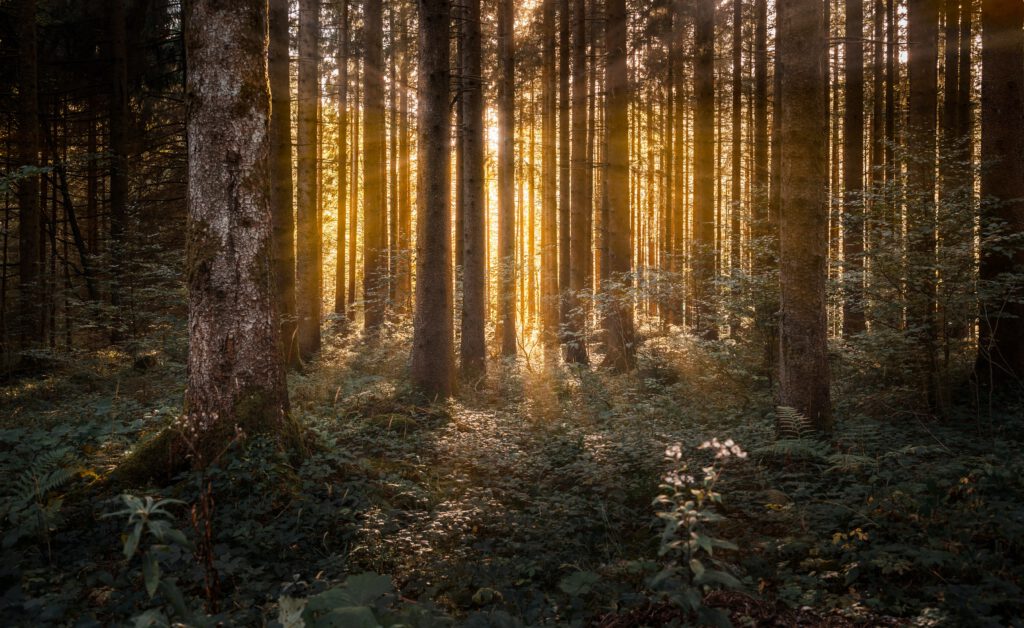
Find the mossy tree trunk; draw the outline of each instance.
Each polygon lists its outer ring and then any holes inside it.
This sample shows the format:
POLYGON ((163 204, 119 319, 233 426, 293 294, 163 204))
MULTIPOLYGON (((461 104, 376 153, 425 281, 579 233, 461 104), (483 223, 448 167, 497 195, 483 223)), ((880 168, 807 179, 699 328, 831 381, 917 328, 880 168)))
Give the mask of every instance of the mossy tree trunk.
POLYGON ((238 427, 248 433, 282 433, 287 422, 288 398, 280 348, 280 330, 273 285, 269 145, 270 100, 267 65, 267 3, 263 0, 239 0, 229 3, 212 0, 193 0, 186 4, 185 43, 188 68, 186 91, 189 191, 188 195, 187 281, 189 293, 189 349, 186 399, 187 427, 194 430, 195 463, 201 463, 226 443, 238 427))

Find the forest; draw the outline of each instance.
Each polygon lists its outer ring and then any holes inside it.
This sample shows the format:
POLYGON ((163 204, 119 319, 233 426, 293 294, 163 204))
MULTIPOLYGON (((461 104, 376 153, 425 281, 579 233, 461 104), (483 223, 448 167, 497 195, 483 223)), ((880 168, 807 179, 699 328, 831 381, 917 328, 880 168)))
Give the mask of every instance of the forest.
POLYGON ((1024 626, 1024 0, 0 0, 0 626, 526 627, 1024 626))

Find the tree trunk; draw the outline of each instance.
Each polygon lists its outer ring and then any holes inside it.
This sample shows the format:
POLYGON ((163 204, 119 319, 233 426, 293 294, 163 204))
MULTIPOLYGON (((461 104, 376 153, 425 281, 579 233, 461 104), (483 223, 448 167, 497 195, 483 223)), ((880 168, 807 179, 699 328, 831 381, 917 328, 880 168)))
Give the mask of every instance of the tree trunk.
POLYGON ((363 199, 364 274, 363 278, 365 311, 364 326, 368 333, 376 333, 383 322, 387 296, 387 225, 385 177, 385 134, 382 0, 366 0, 364 20, 364 70, 363 199))
POLYGON ((348 201, 347 175, 348 171, 348 94, 349 24, 349 11, 348 2, 343 2, 339 10, 339 23, 336 55, 338 95, 337 106, 338 129, 337 148, 337 245, 335 274, 336 282, 334 312, 339 321, 346 321, 346 241, 348 201))
POLYGON ((843 139, 843 185, 844 195, 843 218, 843 272, 844 276, 843 335, 848 336, 863 332, 865 328, 863 268, 864 235, 863 159, 864 141, 864 116, 863 112, 864 90, 863 46, 863 0, 845 0, 845 55, 843 139))
POLYGON ((411 372, 412 380, 417 389, 429 399, 448 397, 452 394, 455 382, 452 298, 452 254, 450 232, 451 219, 449 170, 450 166, 449 69, 450 0, 419 0, 420 21, 419 38, 419 163, 417 239, 417 274, 411 372))
POLYGON ((462 49, 463 89, 461 100, 463 127, 462 133, 463 179, 459 182, 463 189, 463 230, 460 241, 463 251, 463 288, 460 357, 463 377, 478 377, 486 371, 485 323, 486 319, 486 244, 484 196, 484 107, 481 80, 481 43, 480 0, 466 0, 463 24, 464 36, 462 49))
POLYGON ((555 70, 555 0, 543 0, 543 14, 542 37, 543 41, 542 62, 542 122, 541 145, 542 157, 541 178, 542 204, 541 227, 541 273, 540 300, 542 336, 546 357, 555 359, 553 352, 557 343, 559 323, 559 278, 558 273, 556 139, 555 119, 556 97, 555 70))
POLYGON ((288 0, 272 0, 269 5, 269 86, 271 94, 270 145, 270 200, 272 211, 272 253, 275 282, 274 291, 280 314, 282 344, 286 366, 292 367, 298 363, 296 330, 295 237, 292 179, 291 103, 290 97, 288 0))
POLYGON ((566 342, 565 332, 568 326, 569 298, 571 266, 571 198, 570 109, 570 0, 559 0, 559 61, 558 134, 558 261, 559 311, 559 333, 562 343, 566 342))
POLYGON ((810 419, 819 431, 829 433, 832 427, 827 346, 826 294, 828 238, 828 179, 826 101, 825 33, 821 0, 790 0, 779 6, 777 40, 777 71, 781 74, 779 99, 782 103, 781 142, 780 274, 782 314, 780 333, 780 404, 796 410, 810 419))
POLYGON ((715 263, 715 236, 716 222, 714 202, 715 173, 714 168, 714 51, 715 5, 713 0, 696 0, 694 55, 694 157, 693 180, 694 207, 693 224, 693 257, 692 264, 693 282, 692 297, 695 301, 693 326, 697 334, 709 339, 717 338, 712 303, 715 263))
POLYGON ((317 107, 319 99, 319 58, 320 0, 299 0, 297 133, 296 137, 297 155, 296 274, 297 347, 301 360, 308 360, 319 351, 321 340, 321 237, 317 207, 317 107))
POLYGON ((514 9, 512 0, 499 0, 497 9, 498 49, 497 103, 498 125, 498 164, 497 175, 499 224, 498 228, 499 282, 499 336, 502 356, 513 356, 517 354, 516 315, 515 211, 513 195, 515 184, 515 71, 514 9))
POLYGON ((627 371, 635 368, 635 338, 632 301, 630 295, 631 277, 630 234, 629 127, 628 114, 630 99, 627 66, 628 33, 625 0, 607 0, 606 63, 607 193, 608 207, 606 229, 608 244, 608 268, 609 280, 613 285, 607 292, 610 299, 605 316, 606 350, 605 364, 616 371, 627 371))
MULTIPOLYGON (((1024 6, 1020 0, 982 0, 982 127, 981 162, 988 165, 981 173, 981 188, 983 199, 982 232, 986 233, 1001 226, 1006 235, 1017 237, 1024 232, 1024 94, 1021 78, 1024 67, 1024 6)), ((983 304, 980 319, 981 336, 979 340, 978 375, 984 385, 1010 391, 1019 391, 1024 377, 1024 307, 1021 303, 1020 282, 1011 280, 1008 275, 1024 265, 1024 250, 1019 246, 1011 252, 988 246, 984 239, 981 261, 981 279, 995 294, 983 304), (998 289, 1000 280, 1013 288, 998 289)))
POLYGON ((410 56, 408 42, 408 26, 404 9, 400 19, 401 36, 399 40, 401 61, 399 75, 399 193, 399 224, 398 228, 399 252, 397 279, 396 307, 403 313, 410 313, 412 283, 411 262, 411 194, 410 190, 411 168, 409 137, 409 108, 408 104, 410 56))
POLYGON ((585 313, 579 296, 584 291, 591 255, 584 233, 588 229, 587 219, 591 210, 586 188, 587 148, 587 98, 588 86, 586 66, 586 41, 585 0, 574 0, 573 14, 572 87, 571 201, 570 218, 570 273, 567 297, 568 319, 568 331, 565 339, 567 361, 586 365, 588 361, 585 333, 585 313))
POLYGON ((936 319, 935 251, 937 240, 935 217, 937 72, 938 0, 908 0, 908 76, 909 80, 908 143, 914 150, 908 157, 907 175, 908 283, 908 323, 915 328, 922 353, 920 367, 925 378, 925 390, 930 408, 941 412, 946 405, 940 397, 944 388, 939 381, 937 348, 938 334, 936 319))
POLYGON ((185 45, 188 66, 186 102, 187 138, 189 147, 188 226, 189 349, 187 387, 185 401, 187 428, 195 439, 193 465, 208 464, 240 428, 248 433, 286 434, 288 403, 285 375, 281 360, 280 329, 272 279, 272 215, 268 191, 270 187, 269 136, 270 99, 267 70, 267 3, 255 0, 226 3, 209 0, 193 0, 186 4, 185 45))
MULTIPOLYGON (((742 0, 733 0, 732 45, 732 74, 731 95, 732 99, 731 114, 730 198, 731 204, 730 219, 730 270, 735 276, 741 269, 740 247, 741 243, 742 205, 742 88, 742 0)), ((731 333, 734 337, 738 334, 739 317, 732 316, 730 322, 731 333)))
MULTIPOLYGON (((32 348, 42 341, 41 276, 40 244, 42 232, 38 173, 29 171, 18 181, 19 229, 19 334, 22 348, 32 348)), ((18 162, 20 167, 39 168, 39 124, 36 0, 21 0, 17 22, 19 27, 18 40, 18 162)))
POLYGON ((126 242, 127 224, 128 171, 129 167, 128 138, 129 109, 127 67, 127 19, 125 11, 125 0, 112 0, 109 17, 111 64, 111 91, 109 105, 109 146, 111 155, 110 168, 110 252, 112 263, 110 287, 110 302, 114 309, 114 317, 111 340, 116 342, 122 338, 126 329, 120 313, 122 303, 121 284, 128 275, 126 242))

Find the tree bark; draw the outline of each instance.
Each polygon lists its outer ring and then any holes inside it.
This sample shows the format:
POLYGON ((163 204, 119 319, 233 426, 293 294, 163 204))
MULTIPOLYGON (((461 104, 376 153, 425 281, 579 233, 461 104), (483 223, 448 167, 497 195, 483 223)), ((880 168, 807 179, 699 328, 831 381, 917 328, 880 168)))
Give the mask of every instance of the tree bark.
POLYGON ((827 433, 832 429, 827 346, 826 293, 828 238, 828 179, 826 101, 825 33, 821 0, 784 0, 778 5, 777 70, 780 74, 781 123, 780 272, 782 316, 780 331, 780 404, 795 409, 810 419, 818 430, 827 433))
MULTIPOLYGON (((1024 230, 1024 92, 1021 79, 1024 70, 1024 4, 1020 0, 982 0, 982 125, 981 162, 986 165, 981 174, 982 208, 982 232, 997 230, 1017 238, 1024 230)), ((1024 264, 1024 250, 1020 246, 1010 252, 991 246, 984 239, 981 260, 981 278, 984 285, 1003 280, 1011 286, 984 303, 981 311, 978 365, 977 371, 981 381, 998 389, 1019 391, 1024 377, 1024 307, 1021 303, 1020 281, 1011 281, 1007 274, 1019 270, 1024 264)))
POLYGON ((567 361, 585 365, 588 361, 585 333, 585 313, 579 296, 584 291, 591 255, 584 233, 588 229, 587 219, 591 210, 586 188, 587 148, 587 97, 588 87, 586 63, 586 43, 585 0, 574 0, 573 14, 572 83, 571 197, 570 220, 570 271, 568 291, 566 295, 568 330, 565 338, 567 361))
POLYGON ((342 2, 339 11, 338 37, 336 55, 338 95, 337 106, 338 129, 337 146, 337 247, 335 273, 336 282, 334 312, 339 321, 347 321, 346 312, 346 248, 348 185, 348 93, 349 27, 349 11, 348 2, 342 2))
POLYGON ((212 0, 193 0, 186 4, 185 46, 188 69, 186 92, 187 139, 189 148, 188 229, 189 346, 185 428, 195 439, 193 465, 205 465, 240 429, 248 433, 284 434, 289 409, 285 375, 281 360, 280 330, 273 286, 269 145, 270 100, 267 66, 267 2, 256 0, 225 3, 212 0))
POLYGON ((499 223, 498 227, 499 283, 499 336, 502 356, 514 356, 517 352, 516 320, 515 208, 513 195, 515 186, 515 73, 514 9, 512 0, 499 0, 497 9, 498 49, 497 105, 498 123, 498 167, 497 174, 499 223))
POLYGON ((553 353, 558 341, 559 319, 559 291, 557 223, 556 122, 555 116, 556 102, 555 61, 555 0, 543 0, 542 49, 542 122, 541 145, 542 157, 541 176, 542 204, 541 227, 541 274, 540 299, 542 338, 546 357, 553 360, 558 357, 553 353))
POLYGON ((363 278, 365 311, 364 326, 368 333, 376 333, 383 322, 387 296, 387 211, 385 181, 385 134, 382 0, 365 0, 364 39, 365 43, 364 64, 363 202, 364 272, 363 278))
POLYGON ((629 289, 631 285, 630 214, 630 185, 629 170, 630 158, 628 113, 630 100, 627 66, 628 33, 625 0, 608 0, 606 7, 606 63, 607 193, 608 210, 606 228, 608 244, 608 265, 609 281, 613 284, 607 291, 610 300, 605 317, 606 350, 605 365, 619 372, 632 370, 635 366, 635 337, 632 302, 629 289))
POLYGON ((467 377, 478 377, 486 371, 485 325, 486 321, 486 258, 484 190, 484 108, 482 88, 480 0, 465 0, 463 27, 464 39, 462 48, 463 90, 460 102, 463 115, 462 143, 463 169, 463 230, 460 243, 463 248, 463 288, 460 355, 462 376, 467 377))
POLYGON ((320 0, 299 0, 297 133, 296 137, 297 167, 296 174, 297 196, 296 225, 296 290, 297 346, 301 360, 308 360, 319 351, 321 342, 321 242, 320 223, 317 207, 317 107, 319 99, 319 58, 320 0))
POLYGON ((693 192, 694 196, 692 269, 693 279, 692 297, 695 301, 693 309, 693 326, 697 334, 709 339, 717 338, 712 302, 715 267, 715 234, 716 224, 714 200, 715 173, 714 168, 714 51, 715 5, 713 0, 696 0, 694 54, 694 147, 693 192))
POLYGON ((908 0, 908 60, 909 102, 907 123, 909 131, 908 144, 914 151, 908 156, 907 177, 907 196, 908 254, 908 323, 915 328, 921 352, 921 370, 926 380, 924 386, 930 408, 942 412, 946 403, 940 398, 944 388, 938 380, 939 370, 937 351, 938 333, 936 318, 936 289, 935 272, 937 239, 935 218, 937 73, 938 0, 908 0))
POLYGON ((843 142, 843 188, 844 192, 843 219, 843 272, 844 276, 843 335, 847 337, 865 331, 863 262, 864 242, 864 204, 863 181, 864 121, 863 106, 864 94, 863 41, 863 0, 845 0, 845 42, 843 142))
POLYGON ((571 280, 571 194, 570 113, 570 19, 570 0, 559 0, 559 41, 558 152, 558 275, 559 297, 559 335, 563 345, 567 340, 565 333, 569 325, 568 316, 570 305, 569 293, 571 280))
MULTIPOLYGON (((22 348, 31 348, 42 341, 41 276, 40 243, 42 234, 39 193, 39 172, 29 171, 18 181, 19 233, 19 334, 22 348)), ((20 166, 35 169, 40 166, 39 157, 40 144, 39 127, 37 37, 36 16, 37 9, 35 0, 21 0, 18 7, 18 43, 18 161, 20 166)))
POLYGON ((272 0, 269 4, 269 86, 271 94, 270 144, 270 200, 272 211, 272 250, 275 284, 274 290, 279 309, 283 355, 287 366, 292 367, 298 364, 298 356, 296 332, 295 237, 292 173, 292 159, 288 0, 272 0))
POLYGON ((417 239, 417 272, 413 343, 411 361, 411 375, 414 386, 429 399, 444 398, 452 394, 455 382, 452 298, 452 249, 450 234, 451 219, 449 170, 450 166, 450 123, 449 112, 450 48, 449 35, 451 8, 449 0, 419 0, 420 21, 419 40, 419 163, 417 239))
POLYGON ((127 227, 128 172, 129 168, 128 137, 129 110, 127 64, 127 19, 125 9, 125 0, 113 0, 110 5, 109 24, 111 59, 111 91, 109 105, 109 146, 111 155, 110 168, 110 251, 112 263, 112 276, 109 285, 111 305, 114 309, 114 319, 110 339, 115 342, 123 338, 126 329, 120 313, 122 302, 121 285, 128 272, 125 263, 127 259, 126 241, 127 227))

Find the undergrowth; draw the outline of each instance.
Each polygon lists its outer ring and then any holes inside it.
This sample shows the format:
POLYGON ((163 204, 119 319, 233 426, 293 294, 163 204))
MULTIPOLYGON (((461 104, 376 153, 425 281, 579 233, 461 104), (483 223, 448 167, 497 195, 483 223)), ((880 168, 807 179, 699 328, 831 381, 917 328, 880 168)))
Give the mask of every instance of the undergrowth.
POLYGON ((709 342, 647 330, 636 373, 614 376, 599 369, 545 368, 538 359, 494 362, 485 380, 464 383, 456 400, 425 406, 410 394, 404 377, 408 329, 396 326, 372 343, 357 337, 330 336, 320 360, 290 378, 293 413, 312 434, 310 455, 295 463, 266 438, 239 439, 205 475, 186 473, 167 486, 113 486, 106 478, 143 434, 154 431, 181 412, 182 355, 160 352, 156 365, 141 372, 127 355, 96 355, 42 378, 9 383, 2 393, 0 471, 3 475, 0 622, 6 625, 217 625, 347 626, 688 625, 1011 625, 1022 621, 1024 557, 1024 459, 1020 456, 1021 408, 1008 404, 1001 415, 981 417, 966 403, 942 423, 900 408, 900 398, 871 376, 853 349, 839 365, 836 434, 823 440, 791 409, 774 407, 758 351, 729 341, 709 342))

